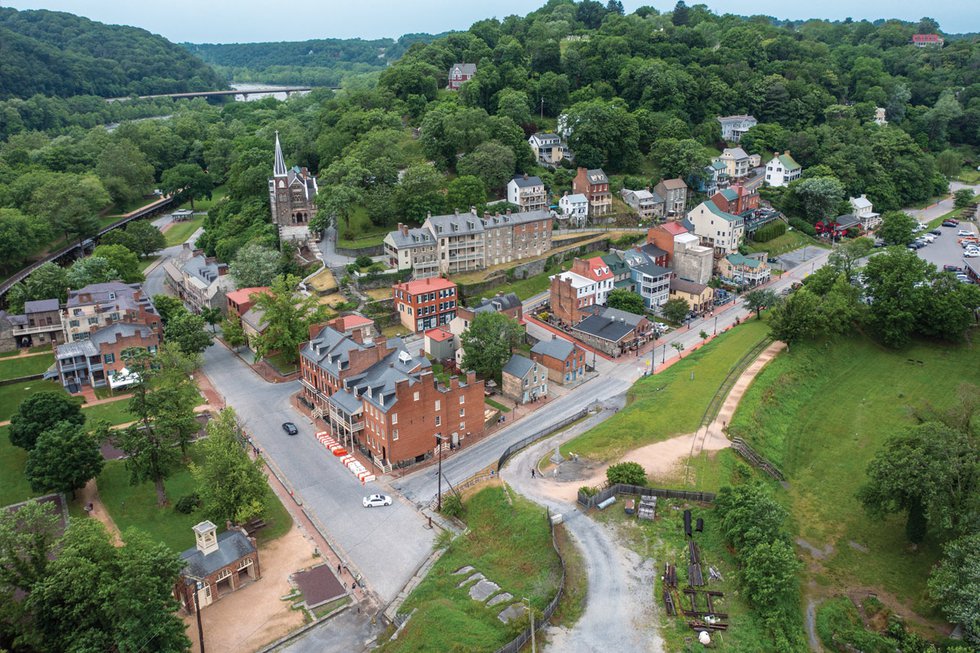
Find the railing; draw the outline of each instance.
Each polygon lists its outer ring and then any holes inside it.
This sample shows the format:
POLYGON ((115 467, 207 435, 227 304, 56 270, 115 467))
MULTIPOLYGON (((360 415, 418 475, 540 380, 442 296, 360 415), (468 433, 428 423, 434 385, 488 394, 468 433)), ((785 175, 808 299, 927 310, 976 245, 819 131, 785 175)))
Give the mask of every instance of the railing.
POLYGON ((501 469, 509 458, 517 452, 541 438, 563 428, 576 421, 588 415, 588 408, 584 408, 573 415, 562 420, 557 423, 544 428, 524 438, 508 447, 501 455, 498 460, 497 469, 501 469))
POLYGON ((614 484, 592 495, 579 491, 577 500, 580 505, 587 509, 593 508, 611 497, 620 494, 627 494, 643 496, 654 496, 667 499, 679 499, 709 503, 713 502, 716 497, 715 493, 694 491, 654 488, 623 484, 614 484))
POLYGON ((732 448, 748 462, 755 467, 766 473, 776 480, 785 481, 785 475, 769 461, 754 450, 741 438, 734 437, 732 443, 732 448))

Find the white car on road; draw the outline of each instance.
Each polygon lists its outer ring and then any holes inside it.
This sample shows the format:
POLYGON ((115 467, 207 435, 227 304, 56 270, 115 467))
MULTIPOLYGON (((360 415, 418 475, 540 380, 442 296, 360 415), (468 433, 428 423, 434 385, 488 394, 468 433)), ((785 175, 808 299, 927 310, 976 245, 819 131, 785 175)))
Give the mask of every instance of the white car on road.
POLYGON ((389 495, 375 494, 364 498, 362 501, 363 506, 366 508, 388 506, 392 505, 392 499, 389 495))
POLYGON ((964 252, 964 258, 971 258, 980 257, 980 249, 969 249, 964 252))
POLYGON ((960 237, 973 236, 974 234, 972 231, 964 229, 960 229, 957 235, 960 237))

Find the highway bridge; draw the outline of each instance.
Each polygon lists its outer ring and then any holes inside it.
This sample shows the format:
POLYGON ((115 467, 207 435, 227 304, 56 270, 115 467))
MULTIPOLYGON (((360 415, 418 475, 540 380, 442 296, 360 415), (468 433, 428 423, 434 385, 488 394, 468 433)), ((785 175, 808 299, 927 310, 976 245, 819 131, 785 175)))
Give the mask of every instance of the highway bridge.
MULTIPOLYGON (((237 90, 233 89, 227 90, 198 91, 163 94, 158 94, 138 96, 138 99, 156 99, 161 98, 184 99, 237 96, 242 96, 245 100, 249 95, 264 94, 285 93, 288 97, 291 93, 312 91, 316 88, 328 88, 332 90, 339 90, 339 87, 282 86, 284 87, 267 87, 244 90, 237 90)), ((133 99, 130 97, 120 97, 116 98, 108 98, 107 102, 124 101, 133 99)))

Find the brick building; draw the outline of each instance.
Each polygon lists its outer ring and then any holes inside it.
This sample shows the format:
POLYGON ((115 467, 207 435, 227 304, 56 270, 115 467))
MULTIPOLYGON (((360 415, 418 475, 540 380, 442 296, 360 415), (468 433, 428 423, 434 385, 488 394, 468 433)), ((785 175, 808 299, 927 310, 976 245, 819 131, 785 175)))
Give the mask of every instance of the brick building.
POLYGON ((548 376, 551 381, 564 385, 574 383, 584 378, 586 368, 585 361, 585 351, 576 344, 553 334, 551 339, 539 341, 531 350, 531 358, 545 367, 548 371, 548 376))
POLYGON ((602 169, 587 169, 580 166, 572 183, 573 194, 581 194, 585 195, 589 203, 588 213, 590 217, 602 215, 610 212, 612 208, 612 195, 610 191, 609 179, 602 169))
POLYGON ((398 313, 402 325, 414 332, 423 332, 432 328, 448 324, 457 314, 457 288, 455 283, 443 278, 430 277, 398 284, 393 287, 394 310, 398 313))
POLYGON ((326 420, 333 435, 341 442, 369 457, 380 468, 386 471, 425 460, 436 452, 436 435, 445 436, 445 446, 460 444, 468 437, 479 437, 484 432, 483 383, 469 373, 464 381, 452 376, 448 386, 439 383, 431 372, 431 364, 423 357, 413 356, 399 339, 378 338, 371 343, 362 343, 327 326, 301 347, 301 379, 304 401, 313 408, 313 414, 326 420))
POLYGON ((208 257, 199 249, 193 249, 185 242, 178 255, 167 258, 163 265, 165 273, 165 282, 175 295, 187 304, 193 312, 199 313, 206 308, 217 308, 224 312, 227 308, 227 293, 235 290, 234 280, 228 276, 228 265, 217 261, 215 257, 208 257))
POLYGON ((225 295, 227 304, 225 312, 230 316, 234 315, 240 318, 254 306, 255 302, 255 296, 268 291, 270 287, 250 287, 229 292, 225 295))
POLYGON ((568 271, 550 277, 550 284, 549 299, 551 314, 562 323, 568 325, 576 324, 585 316, 590 308, 596 305, 596 281, 573 272, 568 271))
POLYGON ((66 342, 72 342, 88 339, 90 332, 118 322, 146 325, 156 332, 158 336, 162 336, 162 322, 150 298, 145 295, 140 283, 126 284, 118 281, 104 283, 92 284, 77 290, 69 290, 66 304, 61 316, 62 324, 66 342))
POLYGON ((185 611, 191 614, 195 613, 195 591, 197 595, 197 606, 202 609, 227 594, 237 590, 250 582, 261 578, 261 569, 255 540, 247 535, 242 529, 232 528, 218 535, 216 526, 208 520, 194 526, 196 546, 184 551, 180 556, 185 565, 174 588, 174 595, 185 611))
POLYGON ((600 308, 572 328, 572 332, 577 339, 608 355, 615 357, 641 346, 653 336, 651 325, 646 317, 611 308, 600 308))
POLYGON ((154 354, 160 342, 158 333, 146 325, 123 323, 115 323, 90 332, 86 339, 74 341, 57 346, 55 352, 56 367, 61 384, 72 393, 79 392, 84 384, 97 388, 108 386, 114 388, 129 384, 133 381, 127 372, 122 352, 130 348, 143 348, 154 354))
POLYGON ((399 222, 396 230, 388 233, 384 239, 384 249, 390 267, 400 270, 411 269, 416 279, 438 276, 440 267, 436 250, 436 240, 430 230, 423 228, 411 228, 399 222))
POLYGON ((749 190, 742 185, 736 185, 716 192, 710 199, 723 211, 734 214, 741 214, 747 211, 759 208, 760 197, 756 189, 749 190))

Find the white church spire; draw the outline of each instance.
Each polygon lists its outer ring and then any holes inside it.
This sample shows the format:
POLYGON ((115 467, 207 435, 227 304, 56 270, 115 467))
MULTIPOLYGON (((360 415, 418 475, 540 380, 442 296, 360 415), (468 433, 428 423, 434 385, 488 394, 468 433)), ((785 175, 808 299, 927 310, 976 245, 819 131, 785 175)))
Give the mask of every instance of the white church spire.
POLYGON ((276 137, 275 144, 274 173, 274 177, 285 177, 287 174, 287 169, 284 160, 279 139, 278 129, 275 133, 276 137))

